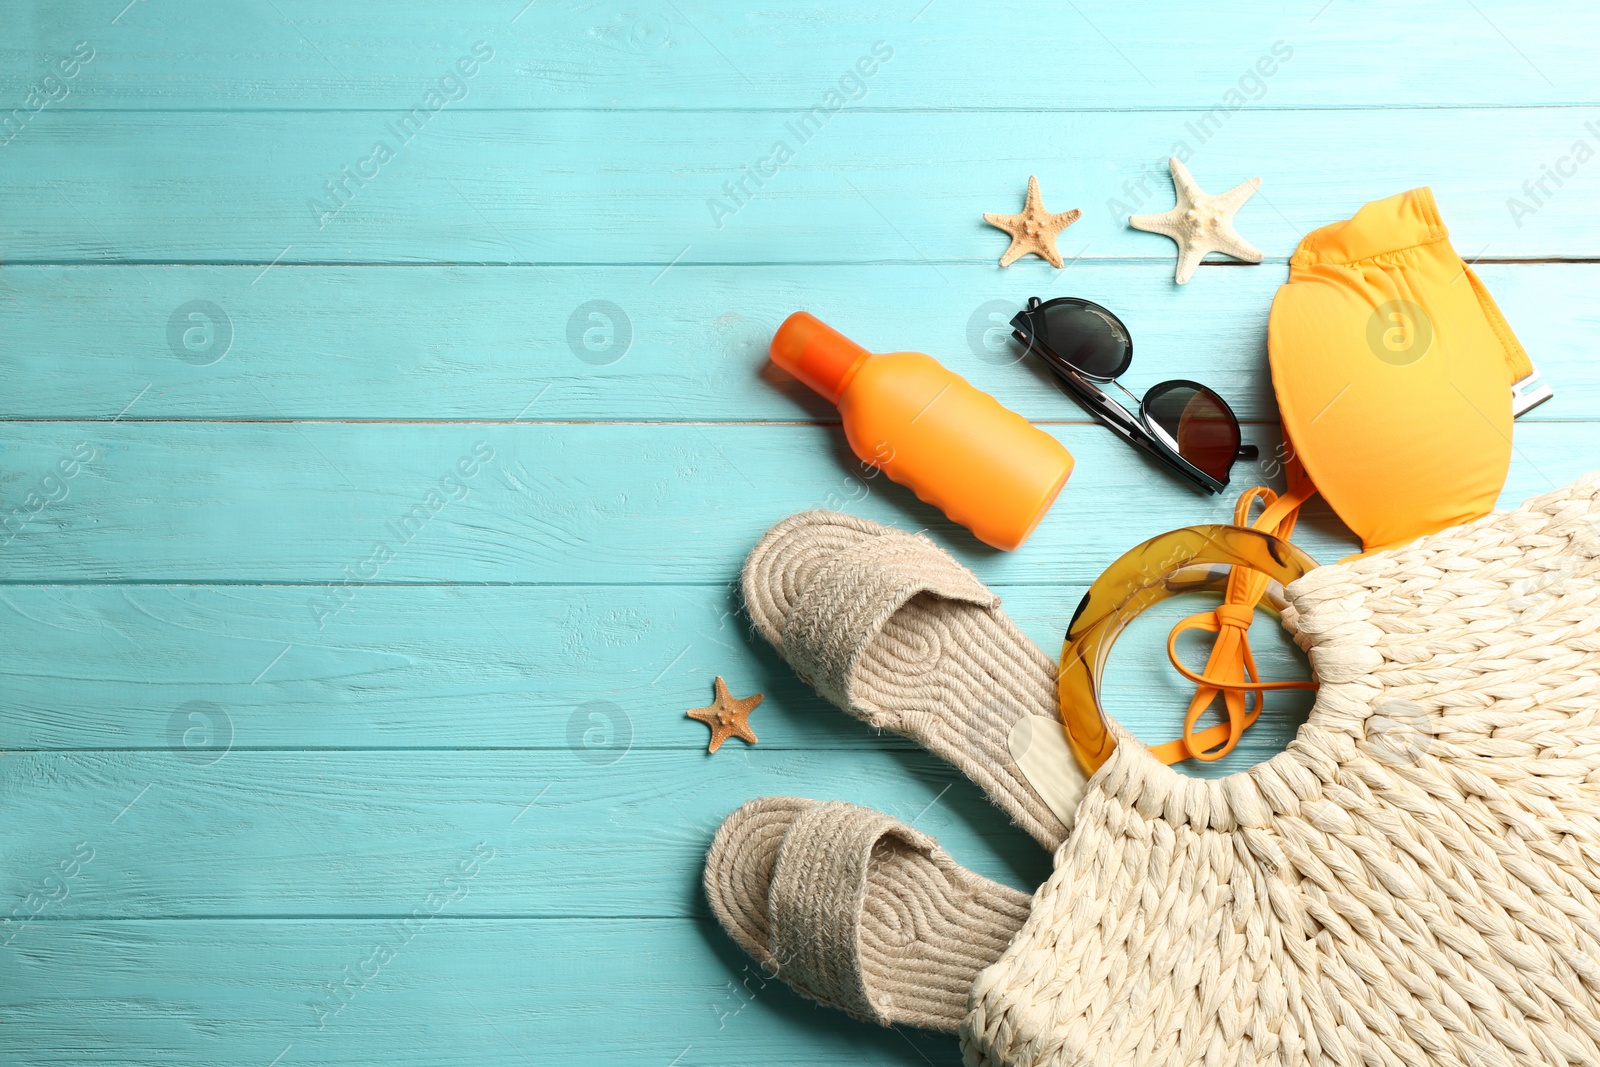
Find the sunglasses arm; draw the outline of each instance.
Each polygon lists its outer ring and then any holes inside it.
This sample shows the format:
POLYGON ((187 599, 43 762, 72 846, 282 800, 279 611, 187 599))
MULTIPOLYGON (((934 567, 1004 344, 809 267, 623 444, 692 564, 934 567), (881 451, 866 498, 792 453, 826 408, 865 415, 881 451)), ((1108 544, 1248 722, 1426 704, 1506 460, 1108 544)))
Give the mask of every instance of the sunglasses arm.
POLYGON ((1153 440, 1149 432, 1131 412, 1092 382, 1046 356, 1043 360, 1045 364, 1081 405, 1110 429, 1128 442, 1164 464, 1170 465, 1169 459, 1153 440))
POLYGON ((1211 494, 1219 493, 1224 486, 1208 479, 1170 448, 1163 448, 1144 425, 1121 404, 1091 382, 1067 368, 1061 367, 1047 357, 1045 363, 1079 403, 1113 432, 1195 487, 1211 494))

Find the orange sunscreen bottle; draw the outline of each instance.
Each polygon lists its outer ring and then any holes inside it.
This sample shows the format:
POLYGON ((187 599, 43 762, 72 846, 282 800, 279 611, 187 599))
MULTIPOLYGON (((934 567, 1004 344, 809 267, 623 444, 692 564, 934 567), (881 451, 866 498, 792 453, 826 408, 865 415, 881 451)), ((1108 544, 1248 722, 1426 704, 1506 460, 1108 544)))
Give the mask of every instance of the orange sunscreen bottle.
POLYGON ((1074 466, 1070 453, 1056 440, 925 354, 910 351, 873 355, 806 312, 796 312, 783 323, 773 338, 769 354, 775 363, 839 407, 846 437, 854 453, 993 547, 1013 551, 1027 539, 1055 499, 1074 466))

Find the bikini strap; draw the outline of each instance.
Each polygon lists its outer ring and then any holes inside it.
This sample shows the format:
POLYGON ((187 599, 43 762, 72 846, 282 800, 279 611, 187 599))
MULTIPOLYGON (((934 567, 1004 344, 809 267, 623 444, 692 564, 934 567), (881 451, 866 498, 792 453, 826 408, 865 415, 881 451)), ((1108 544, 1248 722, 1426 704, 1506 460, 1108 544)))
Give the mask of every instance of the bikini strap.
MULTIPOLYGON (((1267 576, 1237 567, 1230 573, 1223 602, 1214 609, 1192 615, 1176 624, 1168 637, 1168 655, 1176 669, 1198 687, 1185 713, 1183 736, 1151 749, 1158 758, 1169 764, 1190 758, 1206 761, 1221 759, 1234 749, 1245 730, 1257 720, 1264 704, 1265 691, 1277 689, 1316 689, 1316 682, 1261 682, 1246 635, 1256 607, 1268 588, 1267 576), (1195 629, 1216 635, 1204 672, 1193 672, 1179 660, 1176 645, 1179 635, 1195 629), (1198 721, 1220 692, 1224 700, 1227 721, 1196 731, 1198 721), (1245 698, 1253 692, 1253 707, 1245 698)), ((1296 458, 1285 463, 1289 487, 1282 495, 1261 485, 1245 491, 1236 502, 1234 522, 1288 540, 1298 517, 1299 509, 1317 491, 1296 458), (1258 502, 1263 506, 1253 521, 1250 514, 1258 502)))

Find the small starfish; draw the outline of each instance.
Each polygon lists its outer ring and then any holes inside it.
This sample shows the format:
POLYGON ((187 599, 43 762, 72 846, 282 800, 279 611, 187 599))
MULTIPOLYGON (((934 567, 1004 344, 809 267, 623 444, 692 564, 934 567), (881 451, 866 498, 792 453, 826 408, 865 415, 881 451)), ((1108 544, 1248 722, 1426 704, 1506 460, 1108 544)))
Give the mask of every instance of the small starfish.
POLYGON ((999 262, 1003 268, 1027 254, 1039 255, 1058 269, 1063 266, 1063 261, 1055 245, 1055 238, 1063 230, 1081 217, 1081 211, 1077 209, 1058 214, 1047 213, 1043 206, 1037 178, 1030 175, 1024 209, 1020 214, 1012 215, 985 213, 983 217, 986 222, 1008 233, 1013 240, 999 262))
POLYGON ((1181 285, 1189 281, 1200 262, 1209 252, 1217 251, 1250 263, 1259 263, 1263 258, 1262 252, 1242 239, 1232 225, 1236 211, 1259 189, 1261 178, 1254 178, 1216 196, 1207 195, 1197 185, 1184 165, 1175 157, 1169 160, 1176 195, 1177 205, 1166 213, 1131 216, 1128 223, 1135 228, 1168 236, 1179 245, 1175 282, 1181 285))
POLYGON ((687 716, 707 724, 712 730, 708 752, 715 753, 724 741, 731 736, 737 736, 751 744, 757 743, 757 738, 748 722, 748 714, 764 700, 764 694, 756 694, 751 697, 735 699, 731 697, 722 677, 716 676, 714 686, 715 693, 713 703, 706 707, 688 710, 687 716))

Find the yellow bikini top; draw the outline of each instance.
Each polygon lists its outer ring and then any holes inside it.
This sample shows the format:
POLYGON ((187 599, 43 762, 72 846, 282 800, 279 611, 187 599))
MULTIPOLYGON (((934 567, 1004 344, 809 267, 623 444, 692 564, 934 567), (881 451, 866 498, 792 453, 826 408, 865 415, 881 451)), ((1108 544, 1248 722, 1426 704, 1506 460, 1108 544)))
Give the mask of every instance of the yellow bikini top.
MULTIPOLYGON (((1308 233, 1289 262, 1289 277, 1274 299, 1267 331, 1271 372, 1282 420, 1287 491, 1251 488, 1237 502, 1235 523, 1289 539, 1300 505, 1318 492, 1369 552, 1394 547, 1491 512, 1509 471, 1513 418, 1550 396, 1488 291, 1452 247, 1429 188, 1423 187, 1365 205, 1352 218, 1308 233)), ((1234 567, 1221 606, 1179 622, 1169 640, 1169 656, 1177 669, 1199 686, 1187 712, 1183 737, 1153 750, 1165 762, 1218 759, 1230 752, 1261 710, 1261 693, 1272 688, 1315 688, 1314 682, 1260 682, 1245 634, 1269 581, 1264 573, 1234 567), (1178 661, 1177 635, 1193 628, 1217 633, 1206 669, 1196 674, 1178 661), (1226 698, 1227 722, 1196 732, 1197 721, 1219 692, 1226 698)))
POLYGON ((1269 319, 1269 355, 1286 444, 1325 500, 1371 552, 1399 545, 1489 513, 1504 483, 1511 453, 1514 384, 1531 380, 1533 364, 1481 281, 1451 246, 1428 187, 1367 204, 1350 220, 1318 229, 1304 238, 1289 264, 1289 281, 1278 290, 1269 319))

